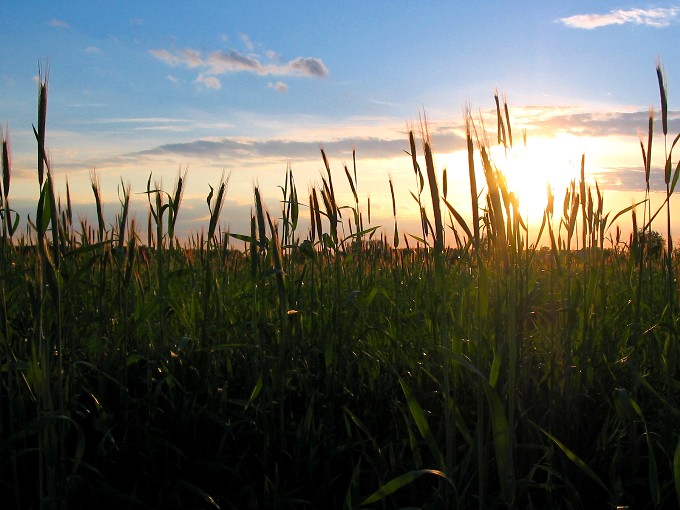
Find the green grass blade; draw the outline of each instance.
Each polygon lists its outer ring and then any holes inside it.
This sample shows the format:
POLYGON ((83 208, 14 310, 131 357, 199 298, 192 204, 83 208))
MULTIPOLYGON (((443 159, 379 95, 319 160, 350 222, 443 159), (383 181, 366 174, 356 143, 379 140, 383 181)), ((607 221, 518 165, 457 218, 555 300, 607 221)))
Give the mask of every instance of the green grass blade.
POLYGON ((643 422, 648 450, 648 479, 652 500, 658 505, 661 499, 661 491, 658 478, 658 469, 657 465, 652 441, 651 441, 646 419, 645 418, 641 408, 637 402, 624 390, 621 390, 617 393, 627 400, 630 406, 643 422))
POLYGON ((400 379, 399 381, 407 401, 409 409, 421 435, 426 442, 433 456, 441 467, 444 465, 444 458, 436 442, 422 408, 416 400, 411 390, 404 380, 400 379))
POLYGON ((439 253, 443 250, 444 236, 443 223, 441 211, 439 190, 434 168, 433 157, 431 149, 430 142, 426 140, 424 147, 426 162, 426 167, 431 195, 433 214, 435 222, 434 237, 434 247, 436 252, 439 253))
POLYGON ((202 500, 210 506, 219 510, 220 506, 216 503, 212 497, 202 489, 186 480, 181 480, 177 483, 179 487, 194 495, 198 498, 202 500))
POLYGON ((514 468, 512 452, 512 439, 509 424, 505 414, 502 402, 495 389, 489 384, 484 385, 490 409, 490 413, 494 442, 494 447, 496 455, 496 462, 501 486, 502 498, 509 508, 513 505, 515 496, 515 485, 514 468))
POLYGON ((2 186, 3 200, 7 200, 9 195, 12 161, 9 134, 9 128, 2 135, 2 186))
POLYGON ((502 356, 498 349, 494 353, 494 357, 493 359, 489 377, 489 384, 494 388, 496 388, 499 376, 500 376, 500 371, 502 364, 502 356))
POLYGON ((585 474, 600 486, 604 490, 609 494, 611 493, 600 477, 577 455, 565 445, 550 433, 539 427, 539 430, 556 444, 568 458, 570 460, 585 474))
POLYGON ((607 228, 611 227, 620 216, 634 209, 638 206, 643 204, 648 201, 645 199, 623 209, 618 212, 609 222, 609 227, 607 228))
POLYGON ((673 462, 673 471, 674 483, 677 501, 680 508, 680 437, 679 435, 677 445, 675 450, 673 462))
POLYGON ((259 395, 263 387, 263 379, 262 374, 260 374, 256 383, 253 389, 245 406, 245 410, 254 402, 259 395))
POLYGON ((444 198, 444 202, 449 210, 461 227, 465 232, 469 239, 474 239, 473 235, 467 224, 463 218, 449 202, 444 198))
POLYGON ((431 474, 446 479, 446 475, 439 470, 425 469, 408 472, 397 477, 384 484, 376 491, 360 503, 360 506, 365 506, 379 501, 422 476, 426 474, 431 474))
POLYGON ((662 114, 662 130, 664 135, 666 135, 668 131, 668 119, 667 90, 665 74, 663 69, 660 63, 656 67, 656 71, 657 75, 660 93, 660 99, 662 114))
POLYGON ((36 217, 36 224, 39 230, 38 233, 41 240, 44 236, 51 220, 51 200, 49 199, 51 192, 51 180, 48 178, 42 188, 41 191, 38 203, 36 217))

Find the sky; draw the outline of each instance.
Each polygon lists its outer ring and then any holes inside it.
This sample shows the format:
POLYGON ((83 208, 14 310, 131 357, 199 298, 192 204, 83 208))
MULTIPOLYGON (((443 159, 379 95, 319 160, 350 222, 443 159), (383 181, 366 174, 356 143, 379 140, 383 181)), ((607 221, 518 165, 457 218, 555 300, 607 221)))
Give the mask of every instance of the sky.
MULTIPOLYGON (((90 180, 94 174, 101 187, 107 224, 115 222, 121 186, 131 185, 136 222, 145 227, 149 211, 144 192, 149 179, 171 193, 179 173, 186 171, 186 188, 178 219, 178 232, 184 237, 207 230, 209 212, 206 196, 224 178, 230 179, 220 224, 224 231, 248 234, 254 186, 258 186, 273 217, 279 216, 286 171, 292 169, 302 202, 325 174, 320 148, 327 154, 340 203, 354 205, 343 167, 353 170, 352 149, 356 150, 357 187, 365 224, 371 200, 371 224, 391 239, 393 221, 389 179, 394 183, 399 232, 420 235, 417 204, 410 193, 418 190, 408 151, 408 130, 419 136, 426 121, 440 180, 447 169, 449 201, 466 218, 470 217, 470 195, 465 138, 465 112, 470 111, 479 130, 496 142, 494 92, 507 99, 515 142, 511 151, 493 149, 494 160, 518 195, 530 231, 536 234, 550 185, 557 198, 579 172, 583 153, 588 183, 603 190, 606 212, 615 213, 644 198, 645 181, 639 138, 646 138, 650 108, 655 111, 651 185, 654 208, 662 201, 664 152, 656 65, 664 68, 668 101, 668 147, 680 129, 680 2, 505 2, 401 1, 199 1, 36 1, 5 4, 0 25, 0 127, 10 140, 13 160, 10 203, 23 219, 34 218, 39 190, 32 124, 36 124, 38 74, 48 75, 49 90, 46 145, 57 192, 64 195, 68 179, 72 202, 81 219, 96 221, 90 180)), ((680 238, 680 211, 673 225, 674 237, 680 238)), ((630 215, 624 215, 621 228, 630 230, 630 215)), ((663 222, 653 226, 665 234, 663 222)))

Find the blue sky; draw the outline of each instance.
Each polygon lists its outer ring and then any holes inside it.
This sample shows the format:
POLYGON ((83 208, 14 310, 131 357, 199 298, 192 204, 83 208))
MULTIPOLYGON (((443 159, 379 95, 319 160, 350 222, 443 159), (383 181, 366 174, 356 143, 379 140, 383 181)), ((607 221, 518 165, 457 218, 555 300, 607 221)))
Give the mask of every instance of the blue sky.
MULTIPOLYGON (((188 168, 188 187, 180 217, 185 232, 205 228, 205 195, 224 173, 231 176, 223 217, 224 227, 240 233, 248 222, 254 183, 258 183, 274 209, 287 164, 291 165, 302 193, 321 178, 320 145, 326 150, 338 181, 344 180, 343 163, 351 161, 352 146, 357 148, 360 195, 371 198, 375 222, 391 226, 388 175, 397 183, 399 213, 407 225, 418 213, 407 191, 414 183, 407 155, 407 127, 418 128, 420 115, 426 113, 440 172, 445 166, 460 195, 458 207, 466 212, 467 181, 461 142, 466 106, 485 114, 494 107, 493 92, 506 93, 516 133, 527 130, 528 149, 535 148, 527 173, 515 177, 515 184, 541 181, 529 172, 548 172, 555 188, 570 180, 584 150, 590 175, 612 196, 611 209, 628 206, 643 186, 637 129, 646 130, 648 110, 660 102, 654 65, 660 60, 667 75, 671 136, 680 132, 680 47, 677 43, 680 3, 666 2, 406 2, 402 1, 186 2, 33 2, 5 5, 0 40, 0 124, 9 127, 14 161, 12 189, 14 207, 27 213, 34 208, 38 187, 35 175, 35 145, 30 124, 35 123, 38 64, 49 68, 48 150, 57 184, 69 181, 75 201, 90 205, 89 174, 95 168, 113 221, 119 181, 130 182, 134 192, 143 191, 150 172, 170 190, 179 168, 188 168)), ((536 192, 528 187, 520 193, 528 204, 536 192)), ((144 201, 139 199, 138 221, 145 223, 144 201)), ((493 134, 494 122, 485 125, 493 134)))

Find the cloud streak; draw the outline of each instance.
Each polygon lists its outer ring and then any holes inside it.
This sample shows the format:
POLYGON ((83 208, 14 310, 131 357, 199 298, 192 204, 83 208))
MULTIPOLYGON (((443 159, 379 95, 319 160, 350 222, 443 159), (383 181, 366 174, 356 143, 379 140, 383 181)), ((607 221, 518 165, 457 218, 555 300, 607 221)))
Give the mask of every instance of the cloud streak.
POLYGON ((285 83, 278 81, 280 82, 272 83, 273 82, 268 83, 267 87, 275 90, 280 93, 284 93, 288 91, 288 87, 285 83))
MULTIPOLYGON (((169 156, 187 158, 239 160, 244 163, 251 162, 256 165, 264 159, 272 159, 283 162, 302 161, 313 161, 318 160, 321 146, 330 154, 351 154, 352 147, 356 148, 358 158, 391 158, 401 156, 408 145, 407 139, 386 139, 374 137, 344 139, 327 142, 280 140, 243 140, 227 138, 216 140, 208 140, 204 139, 183 143, 166 144, 136 154, 146 156, 169 156)), ((463 148, 464 140, 451 137, 447 142, 448 148, 455 142, 455 148, 463 148)), ((444 151, 444 139, 439 148, 444 151)))
MULTIPOLYGON (((208 88, 217 89, 221 87, 219 76, 238 73, 249 73, 261 76, 293 76, 309 78, 326 78, 329 72, 325 64, 320 58, 312 57, 297 57, 288 61, 279 61, 274 52, 267 52, 267 56, 263 57, 254 53, 245 54, 233 49, 226 51, 218 50, 206 53, 192 48, 187 48, 171 51, 164 49, 153 49, 148 51, 152 56, 172 67, 183 67, 197 70, 199 74, 194 81, 208 88)), ((251 51, 254 46, 247 37, 243 35, 242 40, 251 51)))
MULTIPOLYGON (((645 178, 645 171, 640 164, 638 167, 618 167, 606 168, 593 172, 596 180, 601 189, 621 191, 636 191, 640 192, 644 191, 646 187, 645 178)), ((664 173, 661 169, 654 168, 650 174, 650 190, 657 192, 666 192, 664 173)))
MULTIPOLYGON (((645 111, 632 112, 598 113, 588 112, 559 114, 552 117, 530 121, 533 126, 544 133, 566 132, 576 135, 581 135, 594 137, 615 136, 634 136, 641 131, 646 132, 648 126, 649 112, 645 111)), ((680 111, 668 111, 668 118, 669 132, 680 132, 680 111)), ((657 113, 655 117, 655 132, 660 132, 660 117, 657 113)))
POLYGON ((195 82, 203 85, 207 88, 217 90, 221 89, 221 81, 217 77, 213 76, 206 76, 200 73, 195 81, 195 82))
POLYGON ((573 28, 591 30, 613 25, 622 25, 626 24, 643 25, 658 28, 663 28, 669 26, 677 17, 680 12, 680 8, 674 7, 668 8, 642 9, 623 9, 613 10, 605 14, 599 14, 593 13, 576 15, 558 20, 568 27, 573 28))
POLYGON ((69 29, 71 28, 69 24, 63 21, 56 19, 51 19, 48 23, 51 27, 69 29))

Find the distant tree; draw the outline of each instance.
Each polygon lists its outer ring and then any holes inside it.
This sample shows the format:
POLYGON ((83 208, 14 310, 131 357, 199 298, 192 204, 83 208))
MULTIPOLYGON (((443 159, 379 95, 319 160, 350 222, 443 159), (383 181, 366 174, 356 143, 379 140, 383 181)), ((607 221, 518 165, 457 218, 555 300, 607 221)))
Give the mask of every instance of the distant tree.
POLYGON ((639 229, 637 233, 637 246, 641 248, 644 247, 645 252, 652 258, 659 258, 663 253, 666 242, 664 237, 659 232, 652 230, 647 230, 639 229))

